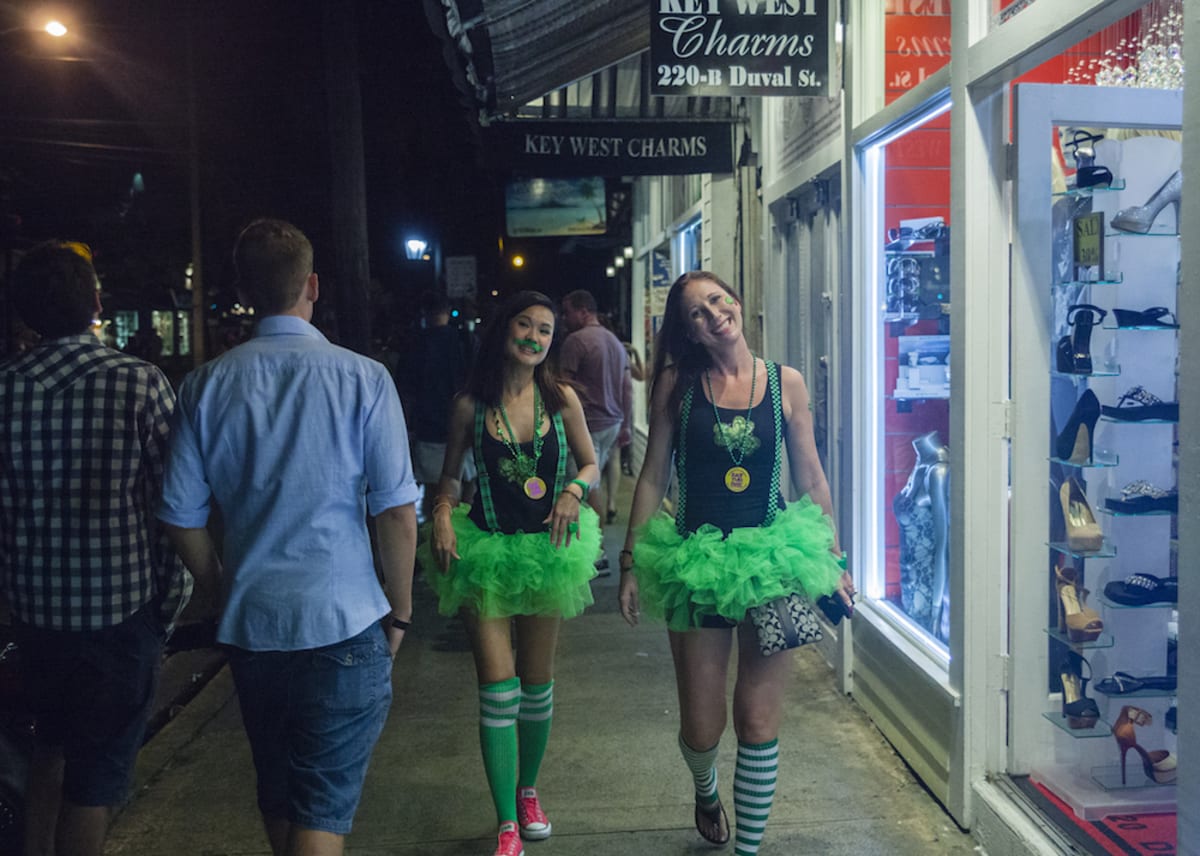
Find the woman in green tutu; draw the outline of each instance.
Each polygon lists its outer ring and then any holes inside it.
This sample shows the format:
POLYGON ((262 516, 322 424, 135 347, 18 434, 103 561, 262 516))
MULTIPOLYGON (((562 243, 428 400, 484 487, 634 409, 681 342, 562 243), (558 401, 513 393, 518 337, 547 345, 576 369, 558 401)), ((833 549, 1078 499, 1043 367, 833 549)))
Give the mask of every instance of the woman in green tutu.
POLYGON ((551 299, 536 292, 522 292, 510 298, 486 328, 467 388, 454 403, 444 464, 433 508, 432 535, 424 550, 425 565, 441 571, 426 575, 444 615, 461 614, 471 637, 479 685, 481 745, 485 769, 500 825, 496 856, 521 856, 521 839, 548 838, 552 828, 539 803, 536 780, 549 735, 552 715, 554 657, 561 618, 579 615, 592 601, 589 584, 600 545, 600 521, 584 500, 599 474, 581 404, 575 392, 557 379, 550 356, 556 343, 557 316, 551 299), (472 506, 459 505, 461 465, 466 451, 473 448, 478 472, 476 500, 472 506), (579 466, 578 478, 568 481, 566 464, 570 452, 579 466))
POLYGON ((716 765, 719 741, 727 722, 726 677, 736 632, 738 655, 732 714, 738 743, 734 788, 737 856, 757 855, 774 795, 778 763, 778 733, 791 656, 785 651, 764 657, 746 612, 756 606, 799 591, 813 600, 830 594, 852 612, 853 587, 832 526, 830 491, 816 451, 807 388, 800 372, 754 356, 744 338, 742 304, 730 287, 711 272, 695 271, 682 275, 670 288, 655 348, 648 447, 634 495, 625 547, 621 554, 620 607, 625 620, 636 625, 640 608, 668 623, 680 704, 679 745, 695 784, 695 826, 708 842, 725 845, 730 839, 728 818, 718 795, 716 765), (670 481, 673 457, 678 483, 675 520, 658 513, 670 481), (785 505, 780 482, 789 475, 802 499, 785 505), (789 466, 785 474, 782 464, 784 450, 789 466))

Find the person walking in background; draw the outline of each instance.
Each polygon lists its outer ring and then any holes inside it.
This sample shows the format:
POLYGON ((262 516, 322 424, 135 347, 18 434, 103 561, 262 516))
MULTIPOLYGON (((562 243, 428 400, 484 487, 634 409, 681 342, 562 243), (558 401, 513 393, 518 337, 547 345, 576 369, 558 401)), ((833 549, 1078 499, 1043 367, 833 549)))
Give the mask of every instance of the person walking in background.
POLYGON ((113 808, 126 798, 155 694, 166 635, 190 595, 192 583, 155 520, 175 396, 162 372, 151 364, 103 346, 90 329, 100 311, 99 284, 86 245, 52 241, 34 248, 21 260, 10 287, 14 309, 41 338, 39 343, 0 365, 0 590, 10 609, 21 657, 24 691, 37 725, 26 793, 25 853, 29 856, 100 856, 113 808))
MULTIPOLYGON (((430 519, 435 485, 439 482, 445 454, 450 411, 454 398, 464 387, 470 364, 469 346, 461 330, 450 325, 451 308, 446 296, 429 292, 421 301, 420 329, 415 332, 409 345, 401 354, 397 376, 402 400, 413 440, 412 449, 413 465, 416 479, 424 488, 422 503, 423 519, 430 519)), ((459 477, 463 484, 463 500, 470 503, 474 492, 475 469, 473 455, 466 454, 459 477)))
MULTIPOLYGON (((569 292, 563 299, 563 319, 570 333, 563 344, 561 366, 564 376, 575 385, 579 393, 591 438, 597 465, 602 473, 615 447, 623 424, 632 405, 632 390, 626 353, 620 340, 600 323, 594 297, 583 289, 569 292)), ((600 487, 589 494, 588 501, 598 517, 606 513, 605 491, 600 487)), ((602 555, 595 565, 603 575, 608 573, 609 559, 602 555)))
POLYGON ((785 651, 764 657, 746 613, 751 608, 799 591, 813 599, 835 592, 849 614, 854 586, 844 567, 833 526, 830 492, 815 449, 807 388, 801 373, 754 356, 744 338, 742 304, 731 288, 711 272, 695 271, 682 275, 670 288, 655 351, 648 447, 634 495, 625 547, 621 552, 620 609, 627 623, 637 624, 640 606, 667 622, 680 702, 679 745, 695 786, 695 824, 702 838, 719 845, 731 838, 727 817, 717 791, 718 744, 726 724, 726 678, 735 632, 738 652, 732 716, 738 743, 734 788, 737 856, 757 855, 774 795, 778 764, 778 733, 791 658, 785 651), (656 514, 668 487, 673 457, 679 485, 675 520, 656 514), (783 502, 781 479, 789 474, 802 498, 788 506, 783 502), (791 472, 780 469, 785 448, 791 472))
POLYGON ((561 620, 579 615, 592 601, 589 583, 600 539, 599 522, 584 500, 599 477, 580 399, 571 387, 558 381, 551 359, 558 325, 552 301, 538 292, 521 292, 511 297, 486 327, 467 389, 454 405, 441 479, 434 504, 431 540, 422 548, 424 565, 442 570, 424 575, 438 596, 442 615, 461 614, 471 638, 479 687, 481 744, 484 766, 499 823, 497 856, 522 856, 521 838, 546 839, 552 829, 535 788, 553 716, 554 659, 561 620), (461 461, 473 447, 478 470, 478 501, 469 508, 459 503, 461 461), (578 477, 568 481, 567 452, 579 463, 578 477))
POLYGON ((222 586, 225 604, 216 639, 225 644, 256 769, 258 805, 275 856, 341 854, 355 814, 369 760, 392 703, 391 665, 411 620, 417 489, 408 455, 406 426, 395 387, 383 364, 331 344, 309 323, 320 291, 310 242, 293 224, 264 218, 247 225, 237 240, 234 259, 242 301, 255 307, 260 318, 254 338, 189 374, 182 386, 160 513, 185 563, 206 586, 222 586), (205 526, 214 500, 224 514, 224 558, 219 560, 205 526), (383 589, 376 574, 365 516, 374 516, 383 589))

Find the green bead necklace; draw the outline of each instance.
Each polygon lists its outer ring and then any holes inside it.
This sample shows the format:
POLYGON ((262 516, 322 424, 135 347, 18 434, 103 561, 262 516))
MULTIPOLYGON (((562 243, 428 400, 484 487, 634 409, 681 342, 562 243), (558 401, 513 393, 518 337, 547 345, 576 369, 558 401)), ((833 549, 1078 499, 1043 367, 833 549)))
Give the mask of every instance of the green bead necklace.
POLYGON ((753 424, 750 418, 753 408, 753 402, 756 384, 757 358, 752 357, 752 369, 749 401, 744 419, 744 428, 740 436, 736 441, 731 439, 719 414, 712 388, 709 368, 705 370, 705 380, 717 428, 722 441, 734 465, 726 471, 724 482, 729 491, 740 494, 750 486, 750 474, 742 465, 747 449, 753 442, 753 424))
POLYGON ((510 480, 521 484, 527 497, 536 500, 542 498, 546 492, 546 483, 536 474, 544 442, 540 429, 544 413, 538 387, 535 381, 533 390, 534 400, 534 452, 532 457, 525 454, 521 449, 502 401, 498 405, 497 410, 500 418, 495 420, 497 434, 511 456, 511 461, 502 461, 500 465, 501 475, 510 480))

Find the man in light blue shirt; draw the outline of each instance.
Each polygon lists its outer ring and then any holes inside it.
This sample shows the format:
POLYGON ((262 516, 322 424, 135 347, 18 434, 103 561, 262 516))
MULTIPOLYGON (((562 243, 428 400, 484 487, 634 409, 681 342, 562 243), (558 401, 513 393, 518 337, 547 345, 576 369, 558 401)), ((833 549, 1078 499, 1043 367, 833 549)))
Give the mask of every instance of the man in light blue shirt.
POLYGON ((242 296, 261 315, 255 337, 188 375, 180 391, 160 515, 197 583, 220 588, 225 605, 216 638, 231 647, 230 663, 258 776, 258 803, 274 854, 341 854, 359 799, 369 758, 383 726, 391 700, 390 665, 411 619, 418 488, 413 478, 402 407, 385 366, 332 344, 310 323, 319 288, 309 241, 295 226, 278 220, 256 220, 240 234, 234 254, 242 296), (205 527, 214 501, 224 520, 223 558, 219 558, 205 527), (366 517, 374 517, 383 588, 376 574, 366 517))

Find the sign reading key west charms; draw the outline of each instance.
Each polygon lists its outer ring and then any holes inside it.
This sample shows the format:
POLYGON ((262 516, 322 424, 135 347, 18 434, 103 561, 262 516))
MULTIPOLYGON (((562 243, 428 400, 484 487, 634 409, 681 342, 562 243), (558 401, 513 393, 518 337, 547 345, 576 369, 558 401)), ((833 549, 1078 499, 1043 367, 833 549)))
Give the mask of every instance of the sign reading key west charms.
POLYGON ((726 121, 617 121, 518 120, 494 123, 484 130, 488 157, 492 165, 526 175, 543 176, 595 176, 727 173, 733 170, 732 124, 726 121))
POLYGON ((837 92, 832 53, 834 17, 831 13, 833 0, 651 0, 650 51, 653 95, 708 96, 832 96, 837 92))

